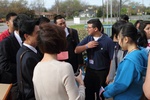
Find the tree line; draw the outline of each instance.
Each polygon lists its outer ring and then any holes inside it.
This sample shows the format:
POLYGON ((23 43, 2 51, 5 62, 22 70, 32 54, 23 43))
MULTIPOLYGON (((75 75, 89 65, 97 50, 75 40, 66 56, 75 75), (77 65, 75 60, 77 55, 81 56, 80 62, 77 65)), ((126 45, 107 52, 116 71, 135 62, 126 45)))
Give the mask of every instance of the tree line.
MULTIPOLYGON (((44 0, 36 0, 29 4, 27 0, 11 0, 13 1, 7 0, 1 0, 0 3, 0 18, 1 18, 5 17, 8 12, 24 13, 34 18, 35 12, 53 12, 56 14, 61 14, 67 17, 67 18, 71 18, 75 16, 79 16, 79 15, 81 11, 86 11, 90 6, 95 11, 96 15, 95 17, 105 17, 106 15, 106 5, 107 3, 103 1, 107 1, 105 0, 101 0, 103 3, 103 5, 97 6, 88 4, 87 2, 83 0, 84 1, 78 0, 55 0, 55 4, 52 6, 48 8, 45 8, 44 5, 46 3, 42 1, 44 0)), ((138 3, 140 2, 136 2, 129 0, 122 0, 121 7, 121 14, 133 15, 142 14, 150 14, 150 7, 147 7, 142 4, 138 3)), ((112 0, 113 15, 114 17, 118 17, 119 15, 119 11, 120 3, 119 1, 121 0, 112 0)), ((109 10, 110 8, 110 0, 109 2, 109 10)))

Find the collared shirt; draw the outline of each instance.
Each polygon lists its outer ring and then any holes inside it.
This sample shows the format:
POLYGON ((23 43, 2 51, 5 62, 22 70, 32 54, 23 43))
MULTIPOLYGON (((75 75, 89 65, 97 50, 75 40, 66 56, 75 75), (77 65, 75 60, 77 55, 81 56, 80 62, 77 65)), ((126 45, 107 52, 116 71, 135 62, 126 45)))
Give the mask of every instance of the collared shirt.
POLYGON ((66 38, 69 34, 67 27, 65 28, 66 38))
POLYGON ((22 40, 18 33, 15 31, 14 30, 14 34, 17 40, 20 45, 21 47, 22 45, 22 40))
MULTIPOLYGON (((96 41, 100 44, 97 47, 90 49, 91 48, 87 49, 87 51, 88 63, 87 63, 89 68, 96 70, 100 70, 109 69, 111 60, 112 60, 114 52, 114 44, 112 40, 107 36, 105 35, 101 35, 103 36, 96 41)), ((89 42, 94 40, 93 36, 90 35, 88 36, 81 41, 78 45, 78 46, 82 46, 88 43, 89 42)))
POLYGON ((32 46, 28 44, 24 43, 22 44, 27 47, 33 51, 33 52, 37 53, 37 50, 32 46))

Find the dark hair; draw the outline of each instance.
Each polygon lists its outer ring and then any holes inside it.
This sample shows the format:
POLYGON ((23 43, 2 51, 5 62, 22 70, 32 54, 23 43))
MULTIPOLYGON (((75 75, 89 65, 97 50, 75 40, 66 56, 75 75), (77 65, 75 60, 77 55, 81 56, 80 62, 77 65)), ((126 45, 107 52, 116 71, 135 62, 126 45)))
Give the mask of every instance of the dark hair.
POLYGON ((51 20, 46 17, 43 17, 43 16, 39 18, 38 17, 39 24, 47 23, 51 22, 49 21, 51 20))
POLYGON ((54 18, 54 21, 55 25, 58 19, 63 19, 61 18, 66 19, 61 15, 56 15, 54 18))
POLYGON ((65 31, 60 27, 55 25, 48 24, 44 24, 40 26, 40 31, 38 33, 38 39, 37 37, 38 45, 39 49, 40 47, 41 52, 46 53, 53 54, 57 54, 66 49, 67 42, 66 41, 65 31))
POLYGON ((24 14, 18 14, 16 18, 15 18, 13 22, 14 28, 15 30, 19 30, 19 25, 23 22, 21 21, 30 20, 32 19, 28 16, 24 14))
POLYGON ((22 40, 22 41, 26 41, 25 40, 24 34, 32 35, 36 25, 39 25, 39 22, 36 20, 25 20, 24 22, 23 20, 21 24, 19 24, 19 34, 22 40))
POLYGON ((145 31, 144 30, 147 25, 150 24, 150 21, 142 21, 140 24, 139 29, 140 31, 145 33, 145 31))
POLYGON ((144 20, 137 20, 134 24, 134 25, 136 28, 137 24, 142 22, 144 20))
POLYGON ((11 17, 16 16, 17 16, 17 14, 13 12, 11 12, 7 14, 6 17, 6 21, 9 21, 11 17))
POLYGON ((98 19, 92 19, 88 21, 87 24, 92 24, 93 29, 94 28, 97 27, 100 32, 103 28, 103 26, 100 20, 98 19))
POLYGON ((122 27, 121 31, 120 31, 124 38, 126 36, 131 38, 132 42, 133 42, 139 46, 146 47, 147 47, 147 43, 148 45, 147 40, 147 39, 145 34, 141 32, 138 32, 138 31, 135 26, 131 23, 127 23, 122 27))
POLYGON ((129 18, 129 16, 125 14, 120 16, 120 20, 123 20, 128 22, 129 18))
POLYGON ((117 39, 117 37, 120 31, 124 24, 125 26, 126 22, 124 21, 120 21, 122 20, 118 21, 112 25, 112 34, 111 38, 113 39, 114 35, 117 39))

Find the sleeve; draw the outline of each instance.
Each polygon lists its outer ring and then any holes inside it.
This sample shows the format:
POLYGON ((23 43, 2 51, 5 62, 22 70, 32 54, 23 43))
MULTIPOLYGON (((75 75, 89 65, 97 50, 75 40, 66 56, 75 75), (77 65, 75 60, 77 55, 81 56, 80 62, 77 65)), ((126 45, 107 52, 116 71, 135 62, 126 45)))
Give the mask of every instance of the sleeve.
MULTIPOLYGON (((75 41, 77 45, 76 46, 78 45, 80 41, 79 42, 78 31, 76 30, 74 30, 74 35, 75 41)), ((78 64, 83 64, 83 57, 82 53, 78 54, 77 53, 78 60, 78 64)))
POLYGON ((115 54, 114 52, 113 59, 112 58, 111 62, 110 70, 108 76, 109 80, 113 80, 115 76, 116 70, 115 55, 115 54))
POLYGON ((114 51, 114 44, 112 40, 110 38, 110 42, 109 40, 107 47, 108 47, 107 51, 108 49, 110 59, 112 60, 113 59, 114 51))
POLYGON ((121 93, 122 93, 127 90, 130 85, 132 82, 134 78, 135 68, 134 68, 135 66, 131 61, 127 60, 121 65, 123 66, 119 66, 122 68, 118 68, 118 69, 117 73, 116 78, 113 83, 110 84, 105 88, 105 92, 103 94, 105 98, 110 98, 115 96, 121 93), (129 68, 130 65, 130 70, 129 68))
POLYGON ((67 70, 65 72, 66 74, 64 78, 63 79, 63 83, 67 92, 67 94, 69 98, 69 100, 84 100, 85 98, 85 88, 82 86, 81 86, 78 88, 75 81, 75 77, 73 71, 73 70, 70 64, 68 65, 67 66, 65 70, 67 70))
POLYGON ((0 41, 0 70, 6 71, 9 72, 16 72, 16 64, 15 64, 11 62, 10 61, 10 56, 8 55, 11 55, 10 52, 11 49, 8 47, 11 47, 7 44, 10 44, 6 41, 2 41, 1 43, 0 41))
POLYGON ((88 40, 88 36, 82 40, 78 45, 78 46, 82 46, 88 43, 89 41, 88 40))

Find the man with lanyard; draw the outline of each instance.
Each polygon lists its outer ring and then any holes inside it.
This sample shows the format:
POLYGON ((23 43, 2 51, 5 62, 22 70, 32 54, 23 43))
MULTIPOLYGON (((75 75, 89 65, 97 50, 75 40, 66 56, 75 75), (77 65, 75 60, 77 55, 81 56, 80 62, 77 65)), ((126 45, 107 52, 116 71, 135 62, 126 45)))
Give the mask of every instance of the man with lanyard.
POLYGON ((89 34, 86 38, 84 38, 82 42, 79 43, 75 50, 75 53, 80 53, 86 51, 87 51, 88 63, 86 70, 85 81, 84 79, 86 90, 86 99, 84 100, 95 100, 95 92, 97 97, 97 100, 100 100, 99 95, 99 91, 102 85, 103 86, 105 87, 106 85, 105 83, 107 75, 109 71, 111 60, 113 58, 114 48, 114 44, 112 40, 107 36, 104 34, 102 34, 102 24, 99 19, 92 19, 87 22, 88 24, 87 30, 89 34))

